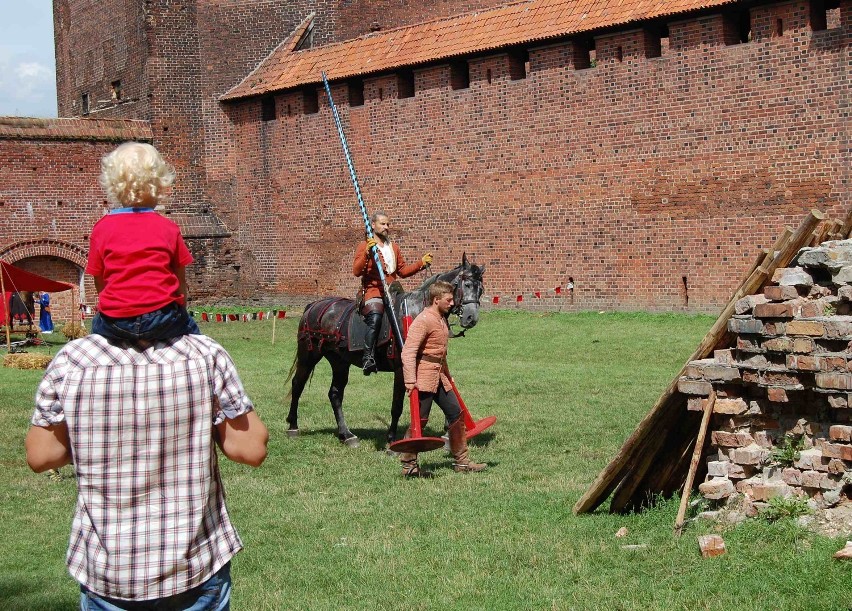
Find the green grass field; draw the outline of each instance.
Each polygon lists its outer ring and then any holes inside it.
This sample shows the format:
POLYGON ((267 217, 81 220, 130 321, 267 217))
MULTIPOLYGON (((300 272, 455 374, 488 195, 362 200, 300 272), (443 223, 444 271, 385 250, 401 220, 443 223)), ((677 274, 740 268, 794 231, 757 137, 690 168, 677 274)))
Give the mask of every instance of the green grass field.
MULTIPOLYGON (((403 481, 397 461, 382 451, 393 383, 390 374, 365 378, 353 369, 344 405, 349 426, 363 440, 359 449, 344 448, 333 435, 334 424, 327 398, 330 368, 322 362, 301 401, 299 439, 286 437, 285 378, 294 356, 296 320, 278 321, 275 346, 270 343, 272 322, 237 323, 201 326, 231 352, 271 436, 268 461, 257 470, 223 461, 229 508, 246 546, 233 563, 235 609, 408 609, 529 609, 562 610, 717 609, 852 610, 852 565, 830 558, 846 541, 811 535, 787 520, 772 524, 754 521, 724 531, 728 554, 702 560, 695 538, 718 527, 692 522, 679 540, 672 535, 677 498, 637 515, 609 515, 604 508, 591 515, 573 516, 570 510, 673 377, 713 322, 709 317, 636 314, 535 314, 501 311, 484 314, 478 327, 450 344, 450 366, 467 405, 475 416, 498 415, 498 424, 472 443, 472 458, 490 464, 483 474, 454 474, 443 450, 423 455, 422 462, 437 474, 432 480, 403 481), (626 539, 613 536, 622 525, 630 530, 626 539)), ((65 571, 64 558, 75 497, 74 479, 55 482, 30 472, 24 463, 23 442, 41 372, 0 369, 0 500, 0 609, 73 609, 78 603, 78 588, 65 571)))

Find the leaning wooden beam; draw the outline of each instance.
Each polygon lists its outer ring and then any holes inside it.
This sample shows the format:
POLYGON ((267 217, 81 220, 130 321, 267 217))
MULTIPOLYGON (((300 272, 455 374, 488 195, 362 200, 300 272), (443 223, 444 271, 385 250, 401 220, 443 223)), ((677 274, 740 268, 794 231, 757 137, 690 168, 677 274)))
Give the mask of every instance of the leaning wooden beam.
MULTIPOLYGON (((739 284, 742 285, 751 275, 757 268, 764 264, 765 261, 771 260, 774 256, 774 249, 759 249, 756 259, 741 278, 739 284)), ((784 229, 788 231, 790 229, 784 229)))
POLYGON ((772 261, 755 269, 736 291, 729 302, 697 348, 624 444, 616 456, 597 477, 590 487, 574 506, 573 512, 577 514, 592 511, 602 503, 620 483, 626 472, 641 482, 647 470, 643 470, 644 460, 640 461, 640 455, 648 437, 654 433, 661 421, 666 421, 681 411, 671 399, 677 391, 677 383, 689 362, 707 357, 727 333, 727 323, 734 310, 736 301, 759 290, 776 269, 786 266, 800 249, 809 242, 816 227, 825 216, 817 210, 812 210, 789 239, 783 245, 772 261), (629 464, 633 469, 625 469, 629 464))
POLYGON ((831 222, 828 234, 826 236, 828 240, 839 240, 846 239, 842 232, 843 224, 841 221, 835 220, 831 222))
POLYGON ((636 493, 638 487, 659 453, 664 447, 670 431, 661 427, 656 429, 655 435, 650 437, 648 445, 638 455, 636 463, 631 471, 621 481, 614 493, 610 508, 611 513, 620 511, 636 493))
POLYGON ((692 456, 689 469, 683 490, 674 528, 677 535, 681 535, 685 522, 685 516, 689 497, 693 487, 694 479, 702 454, 707 431, 715 403, 716 397, 715 391, 712 391, 707 401, 692 456))
POLYGON ((852 208, 850 208, 844 221, 840 232, 844 239, 850 238, 850 232, 852 232, 852 208))
POLYGON ((633 495, 623 506, 610 503, 610 513, 622 512, 626 510, 635 510, 647 504, 654 496, 661 494, 666 497, 671 496, 680 486, 671 487, 671 480, 684 481, 692 448, 694 444, 694 431, 698 429, 701 418, 699 413, 686 411, 686 397, 678 392, 672 401, 681 406, 677 413, 678 426, 671 430, 662 451, 657 453, 654 468, 648 469, 633 495))

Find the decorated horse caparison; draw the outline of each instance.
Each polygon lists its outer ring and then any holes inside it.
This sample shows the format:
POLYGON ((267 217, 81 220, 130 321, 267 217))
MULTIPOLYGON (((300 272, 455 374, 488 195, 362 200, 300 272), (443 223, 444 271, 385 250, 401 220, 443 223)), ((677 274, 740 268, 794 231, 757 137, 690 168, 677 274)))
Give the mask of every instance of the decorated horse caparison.
MULTIPOLYGON (((356 448, 359 441, 346 424, 342 407, 345 388, 348 382, 350 366, 360 367, 363 355, 365 325, 353 299, 330 297, 309 304, 305 309, 299 324, 296 356, 287 379, 292 380, 290 410, 287 418, 289 436, 298 435, 298 406, 301 395, 315 367, 323 357, 328 361, 332 369, 332 380, 328 395, 337 425, 337 436, 340 441, 356 448)), ((478 323, 480 301, 483 291, 482 277, 485 267, 472 264, 464 254, 461 265, 449 271, 431 276, 417 289, 408 293, 390 290, 401 329, 404 316, 416 317, 424 308, 428 287, 437 280, 449 282, 453 286, 455 305, 450 315, 457 315, 463 330, 471 328, 478 323)), ((402 412, 405 392, 399 349, 391 331, 387 309, 376 347, 376 360, 379 371, 394 372, 394 384, 390 423, 387 433, 388 444, 397 439, 398 423, 402 412)))

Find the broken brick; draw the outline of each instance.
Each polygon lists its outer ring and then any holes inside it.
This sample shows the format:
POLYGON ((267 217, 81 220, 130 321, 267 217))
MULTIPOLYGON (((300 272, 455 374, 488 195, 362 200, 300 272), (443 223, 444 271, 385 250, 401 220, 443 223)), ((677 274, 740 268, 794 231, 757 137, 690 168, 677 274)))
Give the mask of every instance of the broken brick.
POLYGON ((768 285, 764 289, 764 296, 771 301, 784 301, 797 298, 799 295, 798 290, 793 286, 768 285))
POLYGON ((698 537, 698 542, 702 557, 706 558, 718 556, 726 553, 725 543, 721 536, 717 535, 703 535, 698 537))
POLYGON ((787 393, 785 389, 780 387, 773 387, 771 386, 767 388, 767 400, 774 402, 784 403, 788 402, 788 398, 787 393))
POLYGON ((852 426, 834 425, 829 428, 829 438, 833 441, 843 441, 848 442, 852 441, 852 426))
POLYGON ((822 455, 828 458, 837 458, 848 461, 852 461, 852 445, 847 445, 828 443, 823 443, 821 449, 822 455))
POLYGON ((812 321, 794 320, 786 323, 786 333, 793 335, 799 335, 815 337, 821 337, 825 335, 825 324, 821 321, 812 321))

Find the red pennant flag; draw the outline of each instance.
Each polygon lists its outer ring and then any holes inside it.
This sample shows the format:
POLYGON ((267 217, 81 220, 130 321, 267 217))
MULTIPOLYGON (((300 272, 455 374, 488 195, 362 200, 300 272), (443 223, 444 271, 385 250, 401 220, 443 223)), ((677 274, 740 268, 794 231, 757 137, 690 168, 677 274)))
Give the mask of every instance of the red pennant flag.
POLYGON ((234 321, 238 320, 238 316, 237 315, 232 313, 233 314, 228 314, 228 320, 230 321, 234 321))
POLYGON ((262 312, 258 312, 257 317, 258 320, 263 320, 264 318, 264 312, 260 311, 262 312))
POLYGON ((216 322, 222 322, 222 315, 216 312, 215 317, 216 322))
POLYGON ((498 296, 494 296, 492 299, 492 303, 495 304, 499 304, 500 297, 498 296))
POLYGON ((204 322, 209 322, 209 320, 208 313, 204 312, 201 315, 201 320, 204 322))
POLYGON ((561 286, 557 286, 555 289, 555 293, 558 295, 561 295, 561 286))
POLYGON ((516 302, 521 303, 519 302, 523 302, 523 296, 522 294, 518 294, 516 298, 516 302))
POLYGON ((286 315, 286 311, 282 310, 277 312, 277 318, 282 319, 284 319, 286 315))
POLYGON ((535 297, 537 298, 541 298, 541 293, 540 291, 536 291, 534 294, 535 297))

